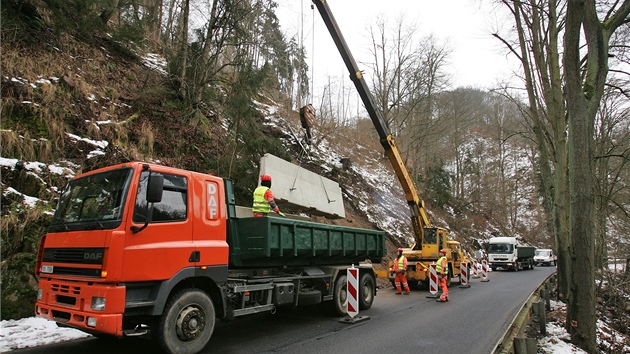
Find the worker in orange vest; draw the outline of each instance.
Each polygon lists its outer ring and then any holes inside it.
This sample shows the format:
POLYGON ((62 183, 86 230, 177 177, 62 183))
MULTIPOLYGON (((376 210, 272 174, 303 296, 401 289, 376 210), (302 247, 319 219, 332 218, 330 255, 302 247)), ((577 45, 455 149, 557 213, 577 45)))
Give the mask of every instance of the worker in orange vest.
POLYGON ((389 268, 391 272, 395 273, 395 285, 397 290, 396 294, 399 295, 402 293, 402 287, 405 291, 404 294, 407 295, 410 293, 410 290, 405 273, 408 265, 407 257, 403 256, 403 249, 398 247, 398 255, 393 264, 392 268, 389 268))
POLYGON ((446 255, 446 250, 442 249, 438 252, 440 252, 442 256, 438 260, 436 266, 436 272, 439 278, 439 283, 441 287, 442 292, 439 299, 435 300, 438 302, 444 302, 449 301, 447 281, 449 274, 448 265, 448 261, 446 255))

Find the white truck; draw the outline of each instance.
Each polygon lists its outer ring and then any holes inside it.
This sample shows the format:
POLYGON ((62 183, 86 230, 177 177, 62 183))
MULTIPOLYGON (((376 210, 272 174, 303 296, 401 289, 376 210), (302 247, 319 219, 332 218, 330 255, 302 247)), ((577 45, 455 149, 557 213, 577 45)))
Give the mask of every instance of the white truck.
POLYGON ((488 243, 487 248, 488 264, 494 272, 498 268, 517 271, 521 269, 534 269, 534 261, 535 247, 532 247, 520 244, 515 237, 492 237, 488 243))
POLYGON ((556 257, 552 249, 536 249, 534 259, 535 264, 538 266, 542 265, 549 266, 554 266, 556 263, 556 257))

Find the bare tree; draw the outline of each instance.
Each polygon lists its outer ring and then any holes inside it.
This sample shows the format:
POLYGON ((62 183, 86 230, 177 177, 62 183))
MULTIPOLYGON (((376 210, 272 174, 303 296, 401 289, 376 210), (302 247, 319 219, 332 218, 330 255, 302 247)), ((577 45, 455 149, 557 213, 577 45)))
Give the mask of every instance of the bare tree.
POLYGON ((609 225, 620 224, 630 224, 630 207, 624 201, 630 200, 628 195, 629 183, 628 178, 629 174, 628 169, 630 162, 630 109, 627 105, 628 99, 618 88, 623 86, 623 82, 618 82, 614 85, 608 86, 604 93, 603 99, 599 108, 595 124, 595 141, 594 152, 595 156, 596 224, 596 237, 595 260, 597 269, 607 266, 607 260, 610 255, 615 256, 630 254, 630 250, 622 248, 626 242, 616 239, 609 243, 616 246, 609 251, 608 229, 609 225))
POLYGON ((434 147, 449 128, 449 122, 443 119, 441 114, 437 114, 436 102, 439 95, 445 88, 448 82, 448 76, 444 73, 451 51, 447 45, 439 43, 434 36, 429 35, 420 42, 416 50, 415 63, 412 70, 404 74, 410 77, 410 97, 404 106, 405 110, 412 113, 408 124, 411 129, 408 129, 406 138, 408 142, 412 169, 423 174, 424 167, 435 158, 434 147))
POLYGON ((405 23, 404 17, 400 17, 394 26, 389 28, 387 22, 381 18, 377 19, 375 27, 370 28, 371 42, 373 91, 377 105, 390 129, 397 139, 397 143, 405 159, 405 163, 416 176, 422 172, 422 166, 430 159, 428 142, 440 136, 440 117, 434 114, 434 102, 438 93, 444 88, 448 78, 443 72, 451 50, 436 40, 432 35, 414 41, 417 31, 416 26, 405 23))
POLYGON ((413 63, 411 47, 413 43, 413 35, 416 30, 412 27, 406 28, 403 19, 399 19, 393 30, 394 34, 390 37, 390 31, 384 18, 380 17, 376 20, 376 26, 370 28, 372 45, 371 52, 373 59, 372 69, 373 73, 373 83, 375 99, 387 124, 394 134, 398 133, 406 117, 401 117, 397 114, 410 93, 403 75, 413 63))
POLYGON ((630 0, 612 2, 590 0, 546 1, 501 1, 514 15, 520 50, 516 49, 507 39, 496 34, 522 62, 529 101, 528 111, 541 156, 541 170, 546 198, 553 200, 554 227, 559 257, 560 292, 568 301, 567 328, 571 334, 573 342, 588 352, 596 352, 594 275, 595 271, 594 211, 595 203, 593 173, 593 154, 594 124, 608 74, 609 44, 611 37, 620 26, 628 23, 630 0), (562 60, 558 39, 564 29, 562 60), (548 161, 554 161, 553 177, 548 161))
POLYGON ((545 209, 551 211, 553 216, 553 233, 555 238, 558 257, 558 290, 561 298, 565 300, 568 295, 569 273, 571 269, 569 250, 568 203, 568 182, 566 149, 567 141, 566 135, 567 127, 565 103, 563 98, 560 59, 558 52, 560 27, 557 10, 560 6, 553 0, 542 4, 537 0, 522 1, 502 0, 502 2, 512 13, 516 29, 517 40, 513 43, 498 33, 494 33, 520 61, 523 69, 523 78, 529 103, 523 109, 529 119, 540 158, 538 160, 541 184, 541 193, 546 205, 545 209))
POLYGON ((598 10, 598 5, 595 0, 574 1, 568 1, 564 39, 564 55, 563 59, 568 106, 569 126, 569 156, 571 205, 571 233, 572 257, 585 260, 581 262, 575 262, 571 279, 571 293, 567 319, 573 342, 589 352, 595 352, 597 348, 595 329, 595 267, 594 254, 595 244, 593 235, 595 219, 594 215, 595 203, 593 173, 593 142, 595 117, 604 91, 608 70, 609 40, 617 28, 628 21, 630 10, 630 0, 624 1, 619 8, 606 8, 598 10), (585 58, 580 47, 586 42, 587 50, 585 58), (604 20, 598 19, 601 14, 604 20))
POLYGON ((455 172, 454 185, 455 197, 466 201, 470 203, 479 203, 478 196, 473 196, 480 188, 472 188, 470 183, 474 177, 479 175, 478 164, 471 161, 473 152, 464 146, 468 141, 467 136, 472 125, 479 122, 474 118, 480 114, 482 101, 481 97, 482 93, 476 90, 460 88, 453 91, 442 94, 438 103, 437 111, 441 119, 446 122, 450 129, 443 135, 448 141, 448 152, 450 150, 455 161, 455 172))
POLYGON ((179 70, 177 74, 178 82, 177 80, 178 91, 181 97, 186 97, 187 93, 186 81, 188 50, 188 27, 190 8, 190 0, 182 0, 181 8, 177 29, 177 57, 179 60, 178 66, 179 70))

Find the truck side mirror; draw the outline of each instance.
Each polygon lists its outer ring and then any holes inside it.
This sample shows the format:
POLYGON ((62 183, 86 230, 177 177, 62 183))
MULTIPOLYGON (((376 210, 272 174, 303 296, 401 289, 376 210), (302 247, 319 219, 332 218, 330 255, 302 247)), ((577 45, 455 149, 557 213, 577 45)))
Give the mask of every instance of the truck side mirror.
MULTIPOLYGON (((150 174, 148 181, 146 195, 146 200, 148 204, 157 203, 161 202, 163 194, 164 175, 158 175, 150 174)), ((145 222, 143 226, 139 228, 135 225, 130 228, 134 234, 139 232, 145 229, 148 225, 150 220, 150 216, 152 212, 152 205, 147 205, 146 213, 145 222)))
POLYGON ((146 195, 146 199, 148 203, 157 203, 161 202, 163 193, 164 175, 151 175, 149 178, 146 195))

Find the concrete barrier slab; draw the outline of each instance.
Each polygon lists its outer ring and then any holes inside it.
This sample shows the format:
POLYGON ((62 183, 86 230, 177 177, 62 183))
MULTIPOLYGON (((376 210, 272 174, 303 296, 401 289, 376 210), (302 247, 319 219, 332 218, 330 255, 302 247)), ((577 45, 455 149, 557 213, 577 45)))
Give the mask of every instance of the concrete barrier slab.
POLYGON ((345 218, 345 212, 342 193, 338 183, 270 154, 266 154, 261 158, 260 175, 267 174, 272 177, 272 189, 276 202, 282 210, 283 207, 305 212, 310 214, 319 215, 335 218, 345 218))

